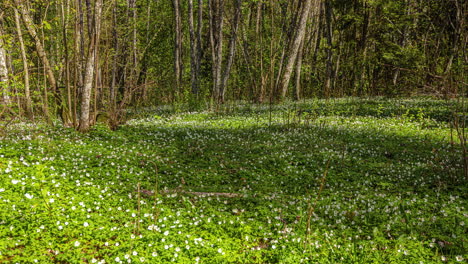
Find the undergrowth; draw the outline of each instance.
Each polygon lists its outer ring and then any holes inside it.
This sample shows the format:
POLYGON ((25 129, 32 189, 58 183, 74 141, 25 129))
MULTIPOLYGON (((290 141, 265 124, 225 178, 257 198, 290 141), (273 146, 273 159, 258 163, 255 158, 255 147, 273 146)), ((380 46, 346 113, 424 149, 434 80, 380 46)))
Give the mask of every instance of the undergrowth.
POLYGON ((11 124, 8 133, 0 142, 0 263, 236 263, 423 263, 462 262, 467 259, 467 186, 464 180, 460 144, 451 135, 449 122, 452 107, 443 101, 427 100, 346 99, 333 101, 316 100, 270 107, 237 103, 226 107, 220 112, 173 113, 167 109, 148 109, 130 113, 133 118, 115 132, 100 124, 84 135, 67 128, 25 123, 11 124))

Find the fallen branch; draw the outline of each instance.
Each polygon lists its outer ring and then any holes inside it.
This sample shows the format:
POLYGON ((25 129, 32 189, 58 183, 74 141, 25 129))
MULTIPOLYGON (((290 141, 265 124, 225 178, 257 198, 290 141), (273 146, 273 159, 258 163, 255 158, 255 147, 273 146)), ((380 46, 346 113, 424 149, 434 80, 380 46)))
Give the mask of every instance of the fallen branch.
MULTIPOLYGON (((167 195, 176 193, 177 194, 188 194, 198 196, 211 196, 226 197, 230 198, 243 197, 245 196, 242 194, 236 193, 232 193, 212 192, 193 192, 175 189, 171 189, 173 190, 161 190, 159 193, 162 195, 167 195)), ((140 190, 140 193, 142 193, 149 196, 153 196, 154 192, 150 190, 140 190)))

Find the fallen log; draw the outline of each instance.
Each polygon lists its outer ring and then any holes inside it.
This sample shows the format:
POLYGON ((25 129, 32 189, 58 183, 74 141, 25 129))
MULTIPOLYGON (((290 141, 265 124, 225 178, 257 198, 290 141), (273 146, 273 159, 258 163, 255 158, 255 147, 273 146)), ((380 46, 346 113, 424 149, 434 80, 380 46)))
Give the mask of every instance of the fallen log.
MULTIPOLYGON (((224 197, 233 198, 240 197, 244 197, 244 195, 243 194, 235 193, 212 192, 194 192, 176 189, 172 189, 170 190, 163 190, 159 191, 159 194, 163 195, 178 194, 186 194, 198 196, 211 196, 224 197)), ((148 190, 140 190, 140 193, 150 196, 154 196, 154 191, 148 190)))

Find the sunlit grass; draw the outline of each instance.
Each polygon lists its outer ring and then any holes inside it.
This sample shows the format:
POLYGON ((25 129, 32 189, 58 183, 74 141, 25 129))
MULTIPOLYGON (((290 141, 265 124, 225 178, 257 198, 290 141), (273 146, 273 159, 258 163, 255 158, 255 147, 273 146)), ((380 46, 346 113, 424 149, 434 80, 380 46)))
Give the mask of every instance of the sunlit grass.
POLYGON ((447 122, 454 107, 443 101, 427 100, 369 100, 347 99, 330 102, 319 101, 273 106, 229 105, 220 113, 205 112, 173 114, 166 110, 147 110, 138 114, 124 126, 114 133, 101 124, 85 136, 61 127, 52 129, 42 125, 15 124, 7 137, 0 142, 0 262, 37 263, 136 263, 302 263, 415 263, 462 262, 468 259, 466 230, 467 216, 466 183, 462 177, 461 150, 447 122), (312 215, 310 235, 306 241, 307 210, 320 189, 320 180, 329 161, 330 165, 321 196, 312 215), (213 192, 237 194, 233 197, 211 196, 213 192), (161 195, 153 198, 156 181, 161 195), (141 186, 141 197, 137 194, 138 182, 141 186))

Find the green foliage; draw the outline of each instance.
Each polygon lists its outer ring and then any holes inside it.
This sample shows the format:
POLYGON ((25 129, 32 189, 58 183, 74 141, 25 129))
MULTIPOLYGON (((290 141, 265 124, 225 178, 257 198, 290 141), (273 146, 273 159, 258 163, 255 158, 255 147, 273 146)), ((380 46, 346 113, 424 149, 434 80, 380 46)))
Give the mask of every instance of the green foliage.
POLYGON ((94 262, 197 263, 417 263, 463 262, 466 258, 467 184, 462 179, 459 147, 450 143, 450 133, 443 101, 417 99, 387 100, 381 98, 363 99, 350 98, 341 100, 317 100, 273 106, 270 119, 270 107, 263 105, 238 104, 223 112, 182 112, 165 108, 143 111, 116 132, 98 124, 89 134, 80 134, 71 129, 24 123, 13 125, 8 136, 0 144, 0 262, 15 263, 73 263, 94 262), (306 241, 307 208, 317 195, 328 160, 330 165, 322 193, 311 219, 311 232, 306 241), (213 193, 233 194, 233 197, 217 196, 213 193), (136 190, 139 184, 141 189, 140 198, 136 190), (159 197, 151 196, 157 189, 159 197))

